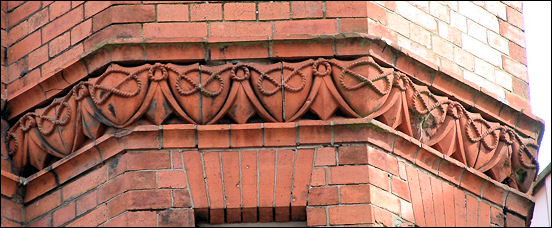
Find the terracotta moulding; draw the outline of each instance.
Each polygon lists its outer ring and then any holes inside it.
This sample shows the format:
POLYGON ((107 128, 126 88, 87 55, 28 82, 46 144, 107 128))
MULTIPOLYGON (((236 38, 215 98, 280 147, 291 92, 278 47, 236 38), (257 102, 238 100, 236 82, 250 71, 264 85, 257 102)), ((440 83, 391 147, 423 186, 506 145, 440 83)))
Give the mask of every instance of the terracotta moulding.
POLYGON ((181 65, 166 63, 146 64, 134 67, 124 67, 112 63, 102 75, 78 83, 63 97, 57 98, 49 105, 23 115, 8 131, 9 154, 12 159, 16 173, 20 173, 29 165, 41 171, 54 160, 68 156, 90 142, 101 138, 108 129, 131 129, 140 125, 160 125, 181 124, 210 125, 220 123, 235 123, 262 122, 269 123, 292 122, 307 118, 328 121, 337 121, 345 118, 374 119, 421 142, 444 155, 487 175, 494 180, 508 185, 523 192, 528 192, 536 176, 538 165, 536 160, 538 144, 535 139, 522 137, 516 130, 502 124, 486 120, 478 113, 472 113, 461 104, 446 97, 433 94, 427 87, 414 83, 410 76, 393 68, 384 67, 368 55, 351 60, 325 59, 309 59, 294 63, 281 61, 271 64, 248 62, 234 62, 216 66, 199 64, 181 65))

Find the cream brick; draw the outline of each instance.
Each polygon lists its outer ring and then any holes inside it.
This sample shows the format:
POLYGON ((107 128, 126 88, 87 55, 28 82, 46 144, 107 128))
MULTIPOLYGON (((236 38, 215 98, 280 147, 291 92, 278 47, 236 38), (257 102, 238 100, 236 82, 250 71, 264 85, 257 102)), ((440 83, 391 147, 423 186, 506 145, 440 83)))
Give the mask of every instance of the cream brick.
POLYGON ((468 19, 467 21, 468 33, 471 36, 485 43, 487 42, 487 32, 486 34, 487 29, 484 27, 468 19))
POLYGON ((437 31, 437 24, 435 20, 432 16, 425 12, 413 6, 407 2, 398 1, 397 3, 396 1, 397 8, 397 12, 404 17, 412 22, 421 26, 431 31, 437 31))
POLYGON ((454 61, 461 66, 469 70, 473 71, 474 69, 474 56, 471 54, 458 47, 454 47, 454 51, 453 49, 454 55, 454 61))
POLYGON ((423 46, 414 42, 413 42, 409 39, 399 35, 398 38, 398 43, 399 47, 403 48, 417 55, 430 62, 435 63, 438 67, 440 63, 439 59, 435 53, 427 49, 423 46))
POLYGON ((475 73, 483 77, 492 82, 496 81, 495 80, 495 67, 492 65, 478 58, 475 58, 474 65, 474 69, 475 73))
POLYGON ((429 12, 429 1, 409 1, 410 4, 426 12, 429 12))
POLYGON ((459 30, 450 26, 444 22, 440 21, 439 20, 438 25, 439 30, 438 32, 441 37, 455 44, 456 45, 461 46, 461 36, 462 32, 459 30))
POLYGON ((433 35, 432 37, 432 41, 433 51, 438 54, 447 58, 450 60, 454 60, 453 44, 439 37, 440 36, 433 35))
POLYGON ((490 81, 486 80, 486 79, 475 74, 467 70, 464 70, 464 76, 463 74, 464 79, 476 84, 481 87, 496 95, 499 99, 505 100, 505 93, 503 89, 499 86, 490 81))
POLYGON ((506 11, 506 5, 501 2, 497 1, 486 1, 485 4, 487 11, 488 11, 493 14, 504 20, 508 19, 507 18, 506 11))
POLYGON ((392 13, 387 13, 387 26, 393 30, 407 37, 410 37, 410 22, 402 17, 396 14, 392 13))
POLYGON ((465 33, 467 33, 467 30, 466 17, 454 11, 450 11, 450 25, 456 28, 465 33))
POLYGON ((441 36, 443 38, 447 39, 448 37, 448 26, 445 22, 439 21, 438 24, 438 32, 439 36, 441 36))
POLYGON ((466 34, 462 34, 462 48, 480 58, 498 67, 502 67, 502 60, 500 52, 495 50, 489 46, 471 37, 466 34))
POLYGON ((503 1, 505 4, 519 11, 522 7, 522 1, 503 1))
POLYGON ((510 91, 514 90, 513 89, 512 82, 512 76, 500 69, 495 69, 495 80, 497 84, 510 91))
POLYGON ((458 11, 458 1, 441 1, 441 3, 447 6, 451 9, 455 11, 458 11))
POLYGON ((425 46, 426 48, 431 49, 431 33, 428 31, 417 25, 411 23, 410 26, 410 39, 414 41, 425 46))
POLYGON ((459 13, 479 23, 483 26, 495 32, 499 32, 499 25, 498 18, 484 9, 470 2, 466 1, 460 1, 458 6, 459 8, 459 13))
POLYGON ((447 59, 443 57, 440 57, 440 71, 447 73, 451 72, 457 75, 462 76, 463 74, 463 69, 454 62, 447 59))
POLYGON ((441 4, 440 2, 435 1, 431 1, 429 2, 430 6, 430 14, 436 17, 445 22, 450 23, 450 12, 449 14, 450 9, 446 6, 441 4))
POLYGON ((507 39, 492 31, 488 30, 487 31, 488 44, 492 47, 507 55, 509 55, 509 46, 508 41, 507 39))

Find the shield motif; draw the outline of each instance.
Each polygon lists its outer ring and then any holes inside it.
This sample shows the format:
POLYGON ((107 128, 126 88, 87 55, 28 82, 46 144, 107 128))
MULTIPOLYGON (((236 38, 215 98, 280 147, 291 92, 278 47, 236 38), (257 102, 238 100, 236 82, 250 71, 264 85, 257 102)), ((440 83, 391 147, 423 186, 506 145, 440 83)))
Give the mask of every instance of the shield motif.
POLYGON ((349 61, 331 60, 332 64, 332 76, 339 92, 344 99, 355 112, 360 116, 365 117, 379 110, 386 100, 391 90, 393 77, 393 69, 380 67, 371 57, 363 57, 357 60, 349 61))
POLYGON ((174 95, 175 99, 180 106, 191 119, 196 123, 200 123, 200 102, 201 96, 199 92, 199 64, 197 63, 192 65, 186 66, 182 66, 171 64, 167 64, 167 68, 172 69, 168 71, 168 80, 171 90, 174 95))
POLYGON ((136 114, 137 110, 141 107, 148 89, 148 82, 147 73, 149 69, 149 65, 145 66, 128 68, 113 64, 108 68, 106 72, 99 77, 90 79, 89 82, 89 88, 90 96, 96 107, 102 115, 112 123, 118 128, 124 127, 130 123, 129 120, 136 114))
POLYGON ((514 135, 507 131, 502 130, 500 136, 500 140, 497 146, 497 152, 490 163, 481 168, 481 170, 487 170, 486 173, 492 178, 500 182, 502 182, 511 175, 512 167, 511 160, 513 139, 514 135))
POLYGON ((62 99, 55 99, 52 104, 51 104, 45 108, 36 110, 37 133, 35 142, 45 150, 50 152, 53 156, 62 157, 68 155, 79 147, 84 140, 84 135, 82 134, 81 119, 81 110, 77 108, 78 106, 75 96, 69 96, 62 99))
POLYGON ((249 64, 250 66, 251 76, 250 81, 255 93, 261 102, 263 106, 276 121, 283 122, 283 106, 282 83, 282 63, 276 63, 268 65, 254 64, 249 64))
POLYGON ((529 191, 535 179, 537 174, 538 166, 535 162, 536 157, 538 149, 538 145, 535 140, 531 139, 525 139, 520 137, 512 143, 512 174, 517 184, 520 191, 525 192, 529 191))
POLYGON ((311 89, 313 81, 313 64, 312 66, 313 60, 310 59, 305 61, 297 63, 283 63, 283 73, 284 77, 283 81, 284 89, 284 94, 283 98, 285 106, 283 119, 286 121, 290 121, 304 104, 311 89))
POLYGON ((204 124, 211 122, 213 119, 221 109, 226 101, 227 101, 231 85, 232 64, 228 63, 223 65, 211 67, 212 66, 201 66, 201 87, 202 91, 201 106, 202 113, 201 123, 204 124))
POLYGON ((461 115, 459 120, 460 126, 460 131, 462 136, 464 148, 464 154, 466 165, 479 170, 481 168, 492 159, 495 154, 499 140, 499 135, 500 129, 496 129, 501 125, 497 123, 488 122, 481 118, 481 114, 466 112, 465 115, 461 115))

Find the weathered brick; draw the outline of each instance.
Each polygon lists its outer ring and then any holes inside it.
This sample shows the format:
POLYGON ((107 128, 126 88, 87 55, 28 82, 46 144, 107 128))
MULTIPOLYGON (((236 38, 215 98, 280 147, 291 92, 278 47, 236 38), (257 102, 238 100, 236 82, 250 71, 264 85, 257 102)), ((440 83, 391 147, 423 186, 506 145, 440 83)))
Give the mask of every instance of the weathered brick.
POLYGON ((88 173, 63 187, 63 199, 66 200, 80 195, 85 192, 96 187, 107 180, 107 171, 106 166, 99 168, 88 173))
POLYGON ((43 46, 31 52, 28 57, 28 65, 29 69, 33 69, 38 66, 47 61, 48 61, 49 57, 48 56, 48 45, 43 45, 43 46))
POLYGON ((60 226, 74 218, 75 218, 75 208, 76 204, 73 202, 60 208, 53 212, 53 226, 60 226))
POLYGON ((208 188, 208 194, 210 201, 210 207, 213 209, 220 209, 225 207, 224 202, 224 195, 222 183, 222 173, 220 161, 220 152, 204 152, 203 155, 205 166, 204 164, 205 174, 208 188))
POLYGON ((184 171, 176 170, 172 170, 168 171, 158 171, 158 187, 161 188, 185 188, 187 187, 186 180, 186 176, 184 171))
POLYGON ((267 22, 214 22, 210 24, 210 37, 235 37, 246 36, 244 37, 256 36, 267 37, 272 35, 272 27, 271 23, 267 22))
POLYGON ((317 187, 309 189, 309 199, 308 204, 311 205, 331 205, 338 204, 338 191, 337 186, 331 186, 327 187, 317 187))
POLYGON ((323 15, 322 2, 300 1, 291 1, 292 18, 319 18, 323 17, 323 15))
POLYGON ((342 146, 338 148, 338 153, 339 165, 350 164, 368 164, 368 153, 369 147, 364 145, 365 146, 342 146))
POLYGON ((222 5, 217 3, 213 3, 209 4, 194 4, 190 5, 190 9, 191 13, 190 13, 192 22, 193 21, 211 21, 222 20, 222 5))
POLYGON ((229 125, 199 125, 197 129, 198 131, 198 148, 226 148, 230 147, 230 136, 229 125))
POLYGON ((83 8, 84 7, 80 6, 67 13, 51 22, 43 27, 42 34, 42 42, 47 42, 68 30, 75 25, 79 24, 83 19, 83 8))
POLYGON ((109 209, 109 217, 111 218, 127 210, 146 209, 160 209, 169 208, 171 205, 171 197, 170 190, 144 190, 142 191, 129 191, 115 198, 108 203, 107 206, 109 209))
POLYGON ((188 10, 189 5, 180 5, 164 4, 160 4, 158 5, 157 6, 157 21, 189 21, 189 8, 188 10))
POLYGON ((84 5, 84 14, 85 18, 88 18, 107 8, 111 6, 112 3, 109 1, 103 1, 99 2, 85 2, 84 5))
POLYGON ((524 81, 528 81, 527 70, 527 66, 523 64, 517 62, 508 57, 504 56, 502 56, 502 61, 503 69, 507 72, 524 81))
POLYGON ((519 45, 523 47, 525 47, 525 39, 524 34, 522 30, 513 26, 507 22, 501 21, 500 22, 500 34, 511 41, 512 41, 519 45))
POLYGON ((275 35, 294 35, 307 34, 311 35, 320 34, 332 34, 337 33, 337 24, 336 20, 328 19, 321 19, 319 20, 309 20, 287 21, 283 21, 275 22, 275 35))
POLYGON ((370 186, 368 185, 344 185, 340 187, 340 203, 343 204, 368 203, 370 203, 370 194, 370 186))
POLYGON ((33 203, 25 208, 25 221, 30 221, 38 216, 50 211, 61 204, 61 192, 62 191, 58 190, 56 191, 51 193, 37 201, 33 203))
POLYGON ((521 29, 524 29, 524 22, 523 18, 522 13, 510 7, 506 7, 506 17, 508 22, 513 25, 521 29))
POLYGON ((108 217, 107 207, 106 205, 102 205, 87 214, 68 224, 67 226, 71 227, 90 226, 97 226, 102 223, 106 221, 108 217))
POLYGON ((241 208, 241 193, 242 185, 240 182, 239 151, 230 151, 221 153, 222 159, 222 166, 224 182, 224 187, 226 202, 225 208, 241 208))
POLYGON ((180 226, 187 227, 192 226, 195 224, 194 219, 194 214, 192 209, 182 209, 180 210, 169 210, 160 212, 158 218, 159 216, 158 222, 159 220, 159 226, 164 227, 171 227, 180 226))
POLYGON ((325 208, 321 207, 307 207, 306 211, 307 215, 307 225, 310 226, 320 226, 327 225, 326 221, 327 217, 325 208))
POLYGON ((329 178, 329 184, 350 184, 369 183, 369 171, 368 166, 338 166, 336 167, 330 167, 329 170, 330 173, 329 178))
POLYGON ((407 2, 397 2, 397 8, 396 12, 411 21, 433 32, 437 31, 437 22, 432 16, 425 12, 411 5, 407 2))
POLYGON ((276 153, 277 157, 276 178, 275 205, 277 207, 283 207, 290 204, 290 195, 292 184, 292 178, 294 166, 295 154, 293 150, 278 150, 276 153))
POLYGON ((207 25, 204 23, 145 23, 144 26, 144 38, 162 38, 185 37, 203 37, 207 36, 207 25))
POLYGON ((8 19, 8 27, 11 27, 17 24, 24 19, 31 15, 35 12, 41 8, 41 2, 39 1, 27 1, 22 5, 18 7, 11 12, 7 15, 8 19))
POLYGON ((224 14, 225 20, 255 20, 256 18, 256 4, 254 3, 226 3, 224 6, 224 14))
POLYGON ((41 46, 41 38, 40 31, 36 31, 15 44, 8 49, 7 58, 8 56, 8 64, 11 64, 23 57, 33 50, 41 46))
POLYGON ((350 206, 338 206, 330 207, 328 211, 329 211, 329 219, 330 225, 358 224, 371 223, 374 221, 372 214, 372 206, 368 205, 352 205, 350 206))
POLYGON ((262 3, 258 3, 258 6, 259 20, 271 20, 288 19, 289 17, 289 3, 287 2, 260 2, 262 3))
POLYGON ((56 56, 58 54, 66 49, 70 46, 70 34, 71 33, 67 32, 62 35, 54 39, 48 44, 49 46, 49 56, 52 57, 56 56))
POLYGON ((56 1, 49 5, 49 13, 50 21, 51 21, 58 17, 62 15, 71 9, 71 2, 69 1, 56 1))
POLYGON ((79 198, 76 202, 76 216, 80 215, 89 210, 96 207, 97 203, 97 192, 99 191, 93 191, 79 198))
POLYGON ((201 159, 199 151, 185 151, 183 153, 185 165, 186 170, 190 187, 190 191, 193 192, 193 200, 195 208, 206 208, 209 206, 207 198, 205 185, 204 178, 203 168, 201 159))
POLYGON ((499 32, 498 18, 484 9, 476 5, 475 5, 471 2, 459 2, 458 5, 459 10, 457 11, 461 14, 479 23, 485 27, 495 32, 499 32))

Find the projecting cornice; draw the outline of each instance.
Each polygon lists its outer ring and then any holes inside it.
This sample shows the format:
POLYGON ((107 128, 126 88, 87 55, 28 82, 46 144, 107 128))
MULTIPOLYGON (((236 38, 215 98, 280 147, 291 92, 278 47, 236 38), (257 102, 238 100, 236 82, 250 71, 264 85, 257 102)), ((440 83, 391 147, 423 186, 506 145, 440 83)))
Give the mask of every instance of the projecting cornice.
POLYGON ((62 158, 76 151, 88 141, 100 138, 107 128, 123 129, 138 125, 162 125, 184 123, 201 125, 233 122, 239 124, 250 122, 294 122, 300 119, 338 120, 344 118, 373 118, 461 162, 466 166, 485 173, 493 179, 525 192, 529 190, 535 178, 538 167, 536 159, 538 144, 535 139, 523 137, 510 127, 484 119, 479 113, 471 113, 461 104, 446 97, 433 94, 427 87, 415 84, 408 75, 393 68, 382 67, 372 57, 366 56, 351 60, 317 58, 294 63, 282 61, 271 64, 237 62, 214 66, 199 64, 183 65, 155 63, 132 67, 124 67, 113 64, 100 76, 80 82, 63 97, 55 99, 49 106, 24 114, 8 131, 9 153, 18 172, 30 165, 41 170, 54 158, 62 158))

